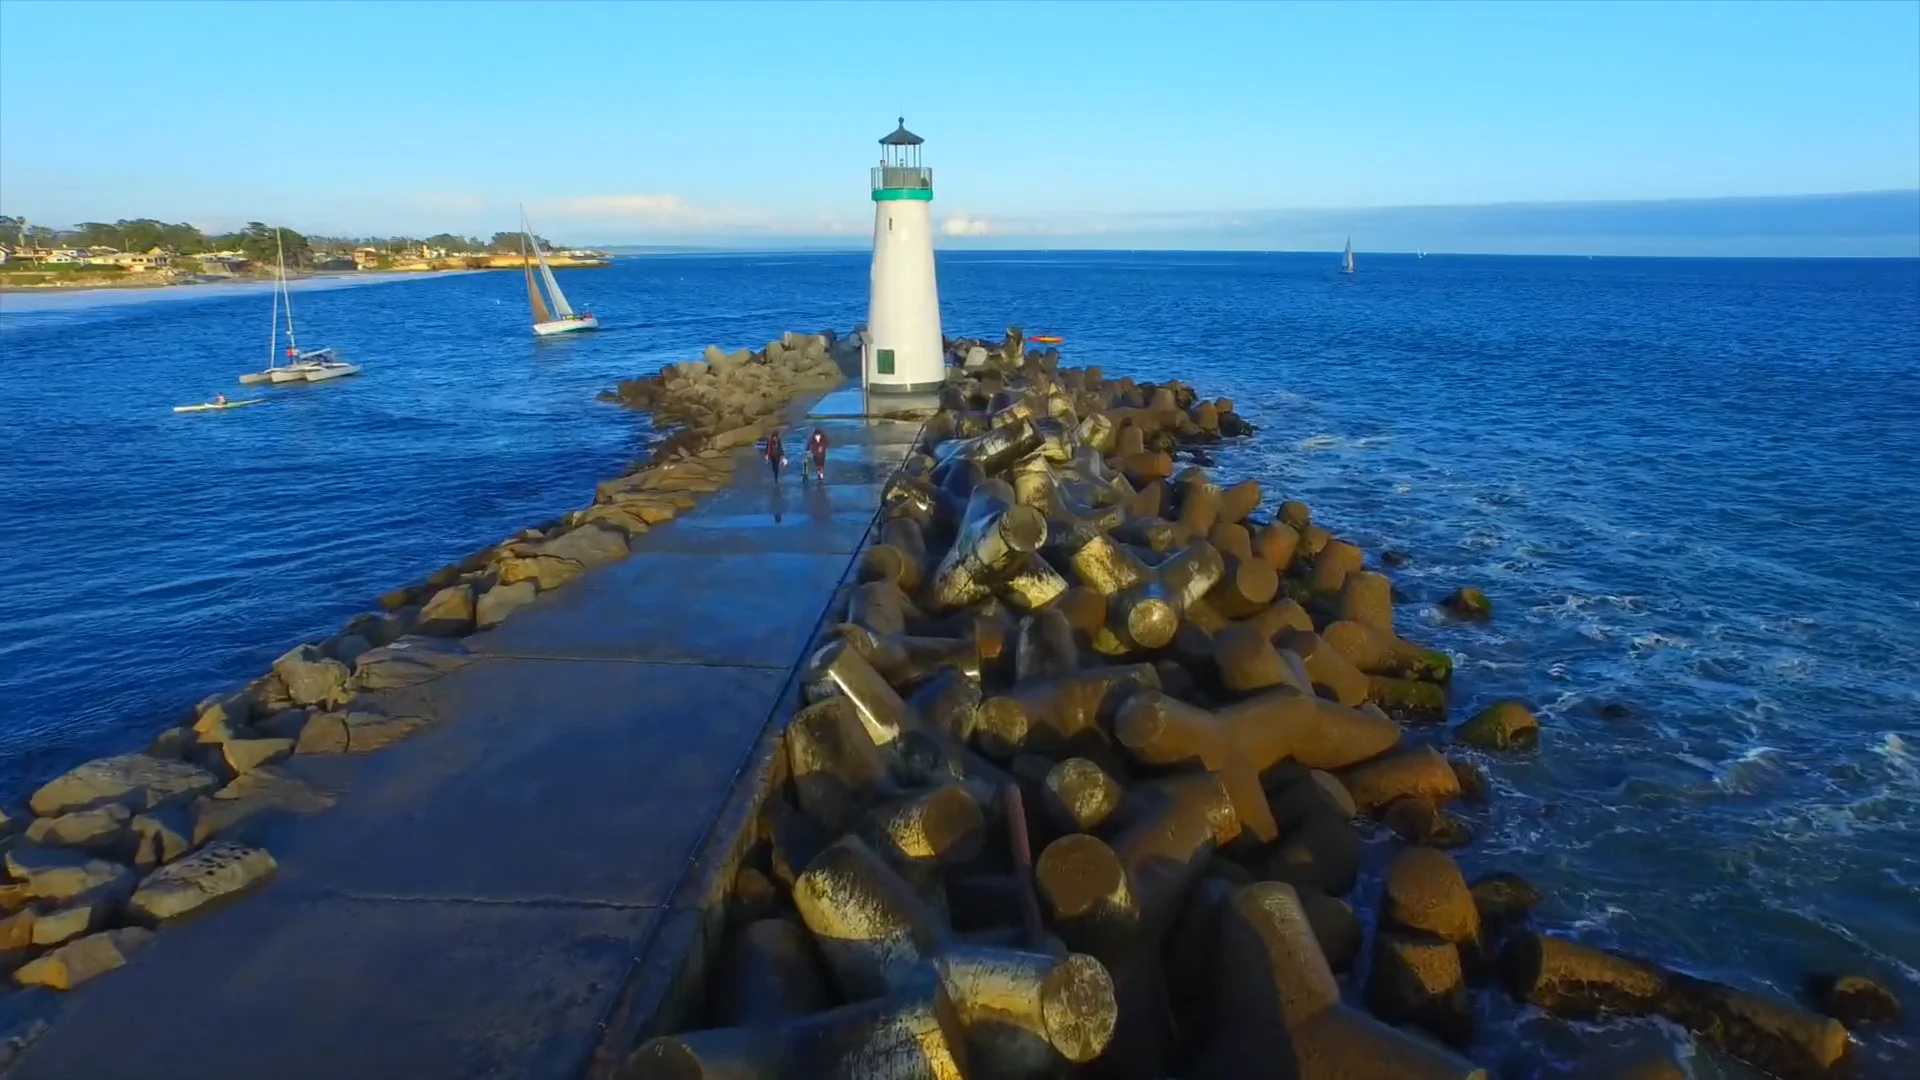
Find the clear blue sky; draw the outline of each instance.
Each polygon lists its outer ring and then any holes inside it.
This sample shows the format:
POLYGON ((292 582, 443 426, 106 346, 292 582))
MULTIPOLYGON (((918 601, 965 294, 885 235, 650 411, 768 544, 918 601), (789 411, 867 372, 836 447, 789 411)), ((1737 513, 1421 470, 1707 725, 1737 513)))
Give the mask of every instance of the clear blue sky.
POLYGON ((580 243, 868 233, 867 168, 897 114, 926 138, 938 213, 949 232, 1065 239, 1128 230, 1157 217, 1170 235, 1254 211, 1826 193, 1920 188, 1920 1, 1861 3, 968 4, 48 3, 0 2, 0 210, 50 224, 143 215, 222 226, 254 217, 327 233, 486 233, 511 226, 523 200, 544 232, 580 243))

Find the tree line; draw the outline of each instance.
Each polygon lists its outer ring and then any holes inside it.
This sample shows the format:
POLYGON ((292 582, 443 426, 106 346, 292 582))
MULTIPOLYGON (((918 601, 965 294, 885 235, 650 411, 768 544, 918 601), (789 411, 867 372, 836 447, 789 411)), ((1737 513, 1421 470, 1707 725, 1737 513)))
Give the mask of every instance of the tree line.
MULTIPOLYGON (((219 251, 240 251, 254 261, 271 262, 284 244, 286 262, 293 266, 306 266, 318 258, 351 254, 358 247, 375 247, 383 252, 400 253, 423 246, 454 252, 520 252, 523 235, 518 231, 494 233, 491 240, 445 233, 424 237, 309 237, 287 227, 252 221, 237 232, 208 235, 189 223, 167 223, 152 219, 123 219, 112 223, 84 222, 67 230, 27 224, 22 218, 0 215, 0 243, 41 248, 75 248, 108 247, 127 252, 144 252, 157 248, 178 255, 195 255, 219 251)), ((534 238, 541 250, 554 251, 554 245, 544 237, 534 238)))

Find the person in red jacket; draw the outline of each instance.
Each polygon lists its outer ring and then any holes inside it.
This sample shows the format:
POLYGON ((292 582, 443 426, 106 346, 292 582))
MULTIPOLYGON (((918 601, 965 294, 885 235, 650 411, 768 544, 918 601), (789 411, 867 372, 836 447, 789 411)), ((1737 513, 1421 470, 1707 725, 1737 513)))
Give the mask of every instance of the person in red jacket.
POLYGON ((808 440, 807 448, 812 460, 818 481, 824 484, 824 474, 827 450, 827 437, 823 427, 816 427, 808 440))
POLYGON ((765 445, 765 455, 771 469, 774 481, 777 485, 781 468, 786 461, 781 439, 781 433, 779 427, 774 427, 767 435, 765 445))

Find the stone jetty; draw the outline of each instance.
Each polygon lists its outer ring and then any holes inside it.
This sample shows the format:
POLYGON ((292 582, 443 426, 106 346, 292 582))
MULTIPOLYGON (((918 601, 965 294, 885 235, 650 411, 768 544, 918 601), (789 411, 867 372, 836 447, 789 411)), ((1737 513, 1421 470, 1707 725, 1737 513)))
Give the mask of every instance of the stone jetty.
MULTIPOLYGON (((353 786, 341 780, 359 758, 384 752, 441 724, 431 700, 437 682, 485 657, 477 643, 564 596, 575 582, 648 548, 646 539, 730 484, 736 463, 796 401, 811 400, 845 380, 854 344, 830 333, 790 333, 758 350, 709 354, 709 360, 669 365, 654 377, 625 384, 623 401, 653 409, 658 438, 627 472, 596 485, 590 504, 478 551, 414 584, 388 592, 327 639, 293 645, 258 678, 203 701, 156 735, 148 749, 83 763, 34 790, 25 813, 0 817, 0 980, 26 990, 69 991, 138 960, 151 938, 270 884, 281 869, 278 849, 298 849, 304 820, 334 808, 353 786)), ((23 998, 0 991, 0 1065, 6 1065, 44 1026, 8 1014, 23 998)))
MULTIPOLYGON (((597 486, 592 503, 388 594, 330 639, 293 646, 259 679, 202 703, 144 752, 88 762, 40 788, 1 844, 0 969, 27 990, 0 1001, 0 1060, 23 1077, 591 1076, 597 1078, 1240 1078, 1475 1080, 1476 997, 1496 993, 1566 1018, 1659 1017, 1692 1031, 1702 1045, 1786 1080, 1842 1075, 1851 1047, 1845 1027, 1820 1013, 1582 943, 1532 925, 1538 892, 1512 872, 1467 879, 1447 850, 1472 841, 1452 803, 1486 796, 1486 781, 1466 753, 1550 753, 1552 736, 1524 702, 1502 701, 1449 728, 1452 658, 1401 635, 1386 566, 1255 481, 1212 475, 1212 445, 1255 434, 1228 399, 1079 368, 1009 332, 948 343, 955 377, 914 421, 829 420, 838 474, 790 502, 750 460, 765 432, 841 381, 858 342, 808 333, 667 367, 602 396, 655 414, 663 433, 643 464, 597 486), (49 1025, 34 1011, 89 982, 49 1025)), ((1811 985, 1824 1009, 1863 1024, 1898 1013, 1860 978, 1830 975, 1811 985)), ((1466 620, 1495 617, 1470 585, 1445 606, 1466 620)), ((1591 1076, 1657 1075, 1673 1062, 1637 1062, 1591 1076)))

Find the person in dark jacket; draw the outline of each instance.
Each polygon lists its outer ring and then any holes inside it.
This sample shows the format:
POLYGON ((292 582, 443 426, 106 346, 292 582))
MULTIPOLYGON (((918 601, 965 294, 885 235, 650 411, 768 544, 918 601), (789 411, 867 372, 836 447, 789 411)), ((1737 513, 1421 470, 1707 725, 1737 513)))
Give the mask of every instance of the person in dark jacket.
POLYGON ((817 426, 812 433, 808 440, 807 449, 811 457, 818 482, 824 483, 824 474, 827 450, 827 437, 823 428, 817 426))
POLYGON ((781 433, 779 427, 774 427, 767 435, 765 445, 765 455, 771 469, 774 481, 777 485, 779 480, 780 470, 786 461, 781 439, 781 433))

